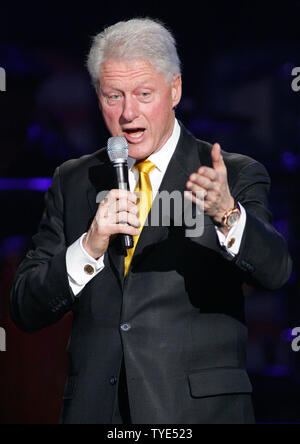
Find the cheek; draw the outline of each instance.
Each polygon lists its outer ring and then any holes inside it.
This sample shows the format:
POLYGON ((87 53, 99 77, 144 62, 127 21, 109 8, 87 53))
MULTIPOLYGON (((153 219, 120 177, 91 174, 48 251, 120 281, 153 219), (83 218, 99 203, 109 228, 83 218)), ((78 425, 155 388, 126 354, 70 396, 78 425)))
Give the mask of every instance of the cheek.
POLYGON ((144 115, 147 115, 148 119, 151 121, 149 122, 153 121, 162 123, 166 116, 166 108, 167 110, 166 104, 158 101, 157 103, 153 103, 146 111, 144 115))
POLYGON ((106 122, 106 123, 115 124, 119 122, 120 113, 117 107, 112 107, 106 108, 108 107, 103 107, 102 109, 102 113, 103 117, 106 122))
POLYGON ((155 105, 155 111, 154 109, 155 114, 160 116, 160 118, 168 118, 172 111, 173 107, 172 102, 171 95, 172 94, 168 91, 160 95, 160 98, 155 105))
POLYGON ((163 106, 161 103, 154 107, 152 111, 152 116, 151 120, 154 124, 155 132, 159 138, 160 137, 163 136, 162 135, 166 130, 169 126, 171 120, 172 114, 172 109, 169 105, 169 104, 165 102, 163 106), (165 110, 170 110, 169 112, 165 110))

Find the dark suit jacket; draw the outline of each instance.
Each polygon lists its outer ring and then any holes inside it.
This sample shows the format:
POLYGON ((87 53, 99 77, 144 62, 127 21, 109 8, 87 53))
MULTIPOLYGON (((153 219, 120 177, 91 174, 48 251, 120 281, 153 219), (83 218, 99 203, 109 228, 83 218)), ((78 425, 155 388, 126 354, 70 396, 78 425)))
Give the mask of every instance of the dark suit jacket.
MULTIPOLYGON (((128 276, 123 280, 124 256, 119 237, 111 243, 105 259, 105 269, 86 286, 78 298, 74 297, 69 287, 65 261, 66 249, 88 229, 97 209, 96 196, 98 192, 115 188, 114 175, 105 150, 65 163, 55 173, 52 186, 46 195, 46 209, 37 235, 33 239, 35 248, 28 253, 17 273, 11 299, 11 314, 16 324, 25 332, 34 332, 58 321, 70 310, 74 312, 73 330, 68 350, 70 361, 69 376, 64 395, 63 423, 111 423, 116 400, 118 378, 123 355, 126 368, 132 423, 162 423, 184 424, 205 423, 252 423, 251 386, 246 371, 246 352, 247 330, 245 323, 242 286, 244 282, 270 289, 278 289, 287 281, 291 272, 291 262, 285 241, 270 224, 271 216, 267 208, 270 179, 264 167, 252 159, 242 155, 223 152, 231 193, 247 210, 247 222, 239 254, 234 260, 219 245, 214 224, 208 216, 204 221, 204 234, 198 238, 187 238, 183 227, 145 227, 139 240, 128 276)), ((211 145, 196 139, 182 127, 181 136, 159 190, 184 192, 189 175, 203 165, 211 166, 211 145)))

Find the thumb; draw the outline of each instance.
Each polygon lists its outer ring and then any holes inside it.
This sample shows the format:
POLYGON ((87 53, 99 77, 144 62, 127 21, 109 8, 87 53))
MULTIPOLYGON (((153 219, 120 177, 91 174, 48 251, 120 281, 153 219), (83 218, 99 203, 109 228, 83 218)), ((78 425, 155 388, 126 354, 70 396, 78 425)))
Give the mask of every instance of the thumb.
POLYGON ((211 153, 213 168, 216 170, 220 171, 226 169, 221 151, 221 148, 219 144, 217 143, 216 142, 213 146, 211 153))

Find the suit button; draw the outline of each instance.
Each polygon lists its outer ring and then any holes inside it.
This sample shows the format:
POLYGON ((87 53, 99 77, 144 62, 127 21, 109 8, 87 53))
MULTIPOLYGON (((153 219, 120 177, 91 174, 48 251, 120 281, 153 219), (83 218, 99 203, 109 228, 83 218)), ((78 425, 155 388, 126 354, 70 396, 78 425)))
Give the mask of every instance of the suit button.
POLYGON ((253 273, 255 272, 255 267, 251 264, 250 264, 247 262, 243 260, 242 262, 241 260, 241 266, 244 270, 248 272, 253 273))
POLYGON ((129 323, 125 323, 121 325, 121 330, 125 332, 129 331, 131 329, 131 325, 129 323))
POLYGON ((111 377, 110 382, 111 385, 116 385, 117 381, 117 378, 115 377, 111 377))

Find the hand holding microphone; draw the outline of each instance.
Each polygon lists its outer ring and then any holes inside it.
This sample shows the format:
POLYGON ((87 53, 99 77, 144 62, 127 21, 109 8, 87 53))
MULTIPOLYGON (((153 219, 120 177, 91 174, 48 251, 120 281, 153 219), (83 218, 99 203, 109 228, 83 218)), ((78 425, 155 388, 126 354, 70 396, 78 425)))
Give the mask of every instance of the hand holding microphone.
POLYGON ((132 248, 133 244, 132 236, 136 236, 140 234, 138 228, 140 224, 138 216, 137 196, 129 191, 128 174, 128 166, 127 162, 128 156, 128 146, 125 137, 111 137, 108 142, 107 152, 114 168, 118 184, 118 189, 111 190, 103 201, 99 205, 98 210, 89 230, 83 242, 83 245, 88 254, 97 259, 104 255, 108 248, 110 239, 113 235, 123 234, 123 246, 126 248, 132 248))

